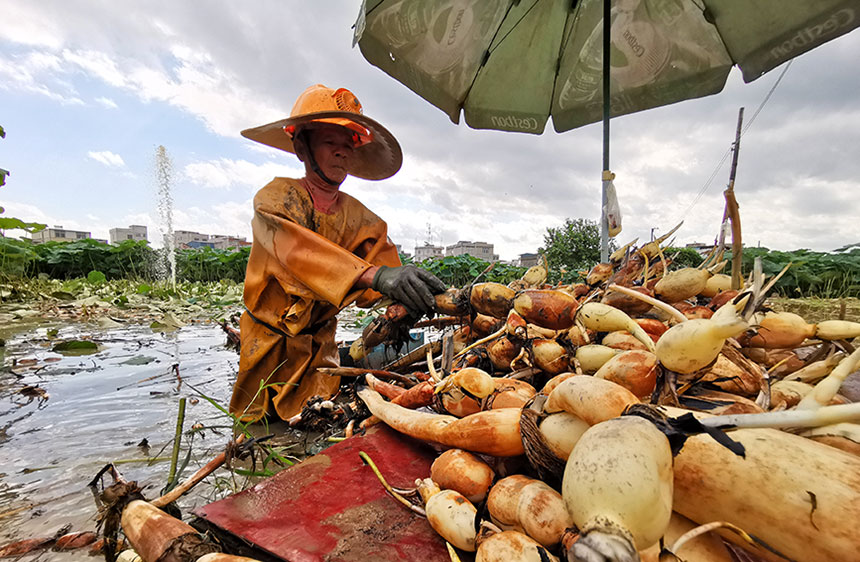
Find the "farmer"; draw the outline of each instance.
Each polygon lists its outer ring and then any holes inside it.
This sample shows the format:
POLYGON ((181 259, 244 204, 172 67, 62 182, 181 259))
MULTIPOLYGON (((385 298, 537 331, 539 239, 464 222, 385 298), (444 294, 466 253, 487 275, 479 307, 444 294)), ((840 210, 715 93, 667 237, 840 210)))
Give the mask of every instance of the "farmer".
POLYGON ((399 170, 402 160, 401 148, 392 134, 377 122, 363 115, 360 103, 351 91, 315 85, 305 90, 296 101, 289 118, 241 132, 247 138, 295 154, 305 166, 305 176, 300 179, 276 177, 254 196, 253 239, 244 286, 245 311, 240 319, 241 347, 239 370, 229 410, 246 421, 256 421, 268 414, 286 419, 300 412, 307 400, 315 395, 330 397, 339 387, 339 378, 320 373, 317 368, 337 366, 339 357, 335 342, 336 314, 351 302, 367 307, 384 295, 402 303, 417 317, 432 310, 434 294, 444 291, 445 285, 431 274, 412 265, 402 266, 396 248, 387 235, 387 224, 352 196, 338 190, 348 174, 370 180, 387 179, 399 170))

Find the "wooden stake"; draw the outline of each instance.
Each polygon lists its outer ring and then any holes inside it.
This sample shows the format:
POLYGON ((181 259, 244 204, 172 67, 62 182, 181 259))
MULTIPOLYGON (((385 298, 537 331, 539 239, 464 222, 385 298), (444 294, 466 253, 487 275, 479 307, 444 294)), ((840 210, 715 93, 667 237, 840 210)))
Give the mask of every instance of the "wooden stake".
POLYGON ((179 402, 179 411, 178 411, 175 435, 167 484, 168 488, 172 488, 174 486, 176 478, 176 469, 178 462, 178 456, 181 443, 182 429, 183 429, 186 398, 182 397, 179 402))
MULTIPOLYGON (((155 507, 161 508, 175 501, 207 476, 223 465, 226 459, 226 451, 219 454, 187 480, 174 488, 166 494, 150 502, 155 507)), ((245 434, 240 434, 235 441, 237 445, 242 443, 245 439, 245 434)))

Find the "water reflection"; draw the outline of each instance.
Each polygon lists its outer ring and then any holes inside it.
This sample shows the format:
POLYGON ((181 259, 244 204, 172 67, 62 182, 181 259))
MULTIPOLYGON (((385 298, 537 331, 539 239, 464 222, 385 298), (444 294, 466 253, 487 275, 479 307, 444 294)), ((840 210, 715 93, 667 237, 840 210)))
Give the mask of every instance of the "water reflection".
MULTIPOLYGON (((229 419, 190 386, 222 404, 227 404, 238 361, 237 353, 224 347, 225 338, 220 326, 196 324, 168 333, 155 333, 147 326, 131 326, 109 331, 92 331, 84 326, 62 326, 58 338, 88 337, 99 343, 100 351, 92 356, 67 357, 51 351, 52 342, 46 335, 50 326, 32 327, 6 338, 4 370, 0 373, 0 544, 29 537, 50 536, 64 525, 71 524, 74 531, 94 530, 95 505, 86 484, 106 462, 147 458, 147 451, 138 445, 145 439, 153 457, 169 457, 180 397, 187 397, 185 431, 196 423, 224 428, 204 431, 194 437, 192 460, 183 474, 185 478, 222 449, 229 437, 229 419), (47 400, 30 399, 19 392, 26 386, 41 388, 48 396, 47 400)), ((148 498, 157 497, 166 481, 169 462, 118 464, 126 479, 139 481, 148 498)), ((184 512, 213 498, 218 492, 210 486, 195 491, 179 503, 184 512)), ((88 559, 85 550, 60 555, 65 560, 88 559)), ((187 450, 184 443, 181 458, 187 450)))

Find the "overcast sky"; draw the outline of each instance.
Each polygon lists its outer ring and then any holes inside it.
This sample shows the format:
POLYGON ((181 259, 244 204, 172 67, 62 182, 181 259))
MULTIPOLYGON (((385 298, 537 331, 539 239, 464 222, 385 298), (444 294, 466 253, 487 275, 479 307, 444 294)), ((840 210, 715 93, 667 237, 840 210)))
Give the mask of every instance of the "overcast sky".
MULTIPOLYGON (((303 170, 293 156, 243 139, 238 131, 288 116, 296 96, 313 83, 352 89, 368 114, 395 133, 404 150, 404 166, 395 177, 377 183, 349 178, 342 187, 388 222, 391 238, 411 253, 416 243, 452 244, 459 240, 487 241, 505 261, 540 248, 547 228, 560 226, 566 218, 599 219, 602 131, 598 123, 558 135, 548 126, 543 136, 475 130, 451 123, 446 115, 364 60, 359 50, 351 47, 352 28, 361 3, 356 0, 184 1, 0 0, 0 123, 8 135, 0 143, 0 166, 12 172, 0 193, 0 203, 8 216, 86 231, 106 240, 110 228, 144 223, 155 241, 159 225, 155 168, 156 148, 163 144, 173 163, 174 229, 249 237, 253 193, 275 176, 301 177, 303 170)), ((860 71, 860 34, 856 31, 795 59, 771 98, 743 137, 735 189, 740 206, 745 243, 783 250, 803 248, 826 251, 860 241, 860 71)), ((746 85, 735 68, 722 93, 612 120, 611 165, 624 220, 619 243, 664 232, 684 218, 676 243, 713 242, 719 228, 730 159, 717 169, 734 139, 738 109, 745 106, 747 124, 783 70, 783 66, 746 85)))

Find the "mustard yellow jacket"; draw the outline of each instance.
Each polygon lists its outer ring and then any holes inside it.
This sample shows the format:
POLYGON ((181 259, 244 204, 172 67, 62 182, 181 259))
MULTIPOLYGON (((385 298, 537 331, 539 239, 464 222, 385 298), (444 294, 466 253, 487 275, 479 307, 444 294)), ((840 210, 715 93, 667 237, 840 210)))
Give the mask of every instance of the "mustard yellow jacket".
POLYGON ((339 378, 319 373, 317 367, 338 366, 338 355, 334 337, 338 310, 353 302, 366 307, 382 296, 373 290, 353 290, 358 278, 373 265, 399 266, 400 262, 396 248, 388 238, 386 223, 350 195, 340 191, 335 211, 328 215, 315 210, 310 195, 298 181, 290 178, 276 178, 255 195, 252 225, 253 239, 244 285, 244 300, 247 311, 240 320, 241 344, 239 370, 229 410, 247 421, 257 420, 269 412, 286 419, 300 412, 306 401, 314 395, 331 396, 339 387, 339 378))

